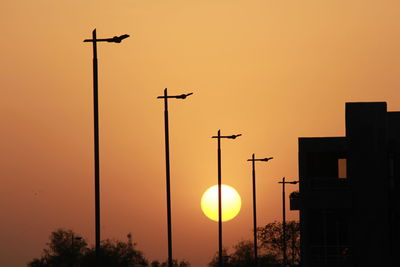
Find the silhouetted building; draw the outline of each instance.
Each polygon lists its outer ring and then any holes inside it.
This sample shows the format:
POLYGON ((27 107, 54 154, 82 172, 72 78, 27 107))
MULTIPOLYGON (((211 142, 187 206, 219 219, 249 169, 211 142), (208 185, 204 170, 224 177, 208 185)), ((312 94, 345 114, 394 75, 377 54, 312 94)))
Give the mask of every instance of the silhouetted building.
POLYGON ((371 103, 346 103, 346 137, 299 138, 299 166, 300 194, 291 196, 292 208, 300 209, 301 241, 301 252, 302 266, 306 267, 343 266, 400 266, 398 258, 400 237, 399 187, 400 183, 399 171, 400 157, 400 112, 387 112, 386 102, 375 102, 371 103))

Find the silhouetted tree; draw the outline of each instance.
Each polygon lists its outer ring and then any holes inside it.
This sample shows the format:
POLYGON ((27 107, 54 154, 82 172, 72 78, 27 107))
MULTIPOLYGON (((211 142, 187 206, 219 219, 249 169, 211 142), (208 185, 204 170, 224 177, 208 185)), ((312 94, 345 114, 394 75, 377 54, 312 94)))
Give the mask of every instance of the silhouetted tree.
POLYGON ((152 267, 160 267, 161 265, 159 261, 157 260, 153 261, 152 261, 150 265, 152 267))
MULTIPOLYGON (((258 228, 258 239, 260 243, 260 248, 265 255, 269 255, 281 260, 283 259, 282 250, 283 245, 282 224, 281 222, 276 222, 276 221, 263 226, 258 228)), ((300 263, 300 227, 299 222, 295 221, 288 221, 286 224, 286 242, 287 254, 288 262, 292 265, 300 263)))
POLYGON ((253 264, 254 260, 254 247, 252 242, 250 241, 240 241, 239 243, 234 246, 234 251, 229 257, 228 262, 232 265, 230 266, 241 267, 250 266, 253 264))
MULTIPOLYGON (((135 248, 136 244, 132 242, 131 234, 127 234, 128 241, 124 242, 116 240, 112 240, 108 239, 101 242, 100 260, 103 266, 128 267, 144 267, 148 266, 148 261, 144 258, 143 253, 135 248)), ((87 252, 83 258, 82 263, 82 267, 88 267, 95 266, 95 252, 94 247, 87 252)))
MULTIPOLYGON (((179 263, 177 259, 173 259, 173 267, 189 267, 191 266, 189 262, 184 260, 181 260, 179 263)), ((162 263, 158 262, 160 261, 154 260, 156 261, 151 262, 151 267, 167 267, 169 262, 165 261, 162 263)))
MULTIPOLYGON (((230 266, 229 263, 229 256, 226 249, 224 247, 222 251, 222 256, 223 260, 222 261, 224 266, 230 266)), ((219 262, 219 255, 218 250, 214 255, 211 261, 208 265, 210 267, 217 267, 219 262)))
MULTIPOLYGON (((258 236, 257 236, 259 244, 258 259, 258 266, 280 266, 283 258, 282 252, 283 240, 282 223, 274 221, 276 222, 269 223, 263 227, 258 227, 258 236)), ((230 254, 228 254, 226 249, 223 250, 223 262, 225 267, 237 267, 254 266, 254 248, 253 241, 241 241, 233 247, 234 251, 230 254)), ((299 222, 293 221, 288 221, 286 224, 286 247, 288 262, 292 265, 300 264, 300 227, 299 222)), ((209 264, 209 267, 218 267, 218 252, 209 264)))
MULTIPOLYGON (((44 249, 40 259, 35 259, 28 264, 29 267, 90 267, 95 266, 95 252, 94 248, 87 248, 87 242, 82 238, 77 236, 70 230, 59 229, 56 231, 51 233, 49 243, 47 243, 48 248, 44 249)), ((132 242, 131 234, 128 234, 128 242, 123 242, 115 240, 104 240, 101 244, 101 252, 100 254, 102 266, 123 267, 148 267, 148 261, 144 258, 143 253, 135 248, 136 244, 132 242)))
POLYGON ((42 255, 41 259, 35 259, 27 265, 31 267, 51 266, 64 267, 64 266, 69 267, 79 266, 81 260, 83 256, 87 251, 87 245, 86 241, 82 238, 74 234, 72 230, 59 229, 51 233, 50 237, 50 241, 48 244, 47 242, 48 248, 44 249, 42 255))
MULTIPOLYGON (((224 267, 247 267, 255 265, 254 258, 254 246, 252 241, 247 240, 245 241, 241 241, 233 247, 234 251, 230 254, 227 254, 226 250, 223 250, 223 259, 224 267)), ((280 266, 279 261, 272 255, 265 254, 263 255, 259 255, 258 260, 258 266, 272 267, 276 267, 280 266)), ((209 267, 218 267, 218 252, 209 264, 209 267)))

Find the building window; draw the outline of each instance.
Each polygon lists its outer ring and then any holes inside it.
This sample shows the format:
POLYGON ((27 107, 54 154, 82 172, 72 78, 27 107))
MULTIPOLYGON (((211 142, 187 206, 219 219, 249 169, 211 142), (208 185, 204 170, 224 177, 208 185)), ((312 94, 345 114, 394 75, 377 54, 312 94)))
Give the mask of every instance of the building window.
POLYGON ((338 161, 338 178, 342 179, 346 179, 347 177, 347 159, 345 158, 339 158, 338 161))

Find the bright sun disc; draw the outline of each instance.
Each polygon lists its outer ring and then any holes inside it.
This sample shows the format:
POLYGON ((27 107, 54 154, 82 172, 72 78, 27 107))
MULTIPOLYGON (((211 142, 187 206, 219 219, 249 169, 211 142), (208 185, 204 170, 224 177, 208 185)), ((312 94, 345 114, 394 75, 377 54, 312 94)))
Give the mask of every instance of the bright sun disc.
MULTIPOLYGON (((241 206, 241 200, 240 196, 236 190, 232 187, 227 185, 221 185, 222 203, 222 221, 227 221, 232 219, 239 213, 241 206)), ((218 185, 214 185, 205 191, 201 199, 201 208, 204 214, 209 218, 214 221, 218 221, 218 185)))

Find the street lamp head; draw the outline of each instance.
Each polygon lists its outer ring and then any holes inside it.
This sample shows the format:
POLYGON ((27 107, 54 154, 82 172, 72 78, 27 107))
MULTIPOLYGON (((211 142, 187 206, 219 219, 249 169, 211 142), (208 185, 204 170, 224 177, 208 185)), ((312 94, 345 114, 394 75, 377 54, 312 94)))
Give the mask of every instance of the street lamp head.
POLYGON ((300 182, 298 181, 281 181, 277 183, 284 184, 282 183, 287 184, 297 184, 300 182))
POLYGON ((242 135, 243 134, 238 134, 234 135, 226 136, 226 138, 232 139, 236 139, 238 137, 242 135))
POLYGON ((106 42, 121 43, 121 41, 131 36, 127 34, 126 34, 119 36, 115 36, 111 38, 107 38, 97 39, 95 36, 94 39, 85 39, 84 42, 106 42))
POLYGON ((109 42, 121 43, 122 40, 127 38, 130 36, 127 34, 123 34, 125 35, 118 36, 114 36, 114 37, 107 40, 109 42))
POLYGON ((190 93, 186 94, 182 94, 177 96, 175 96, 175 98, 180 99, 185 99, 189 96, 193 94, 194 93, 190 93))
POLYGON ((156 98, 161 99, 170 98, 181 99, 185 99, 189 96, 193 94, 194 93, 187 93, 189 94, 184 94, 172 96, 159 96, 156 98))
POLYGON ((235 139, 243 134, 235 134, 237 135, 222 136, 218 135, 220 136, 212 136, 212 138, 222 138, 235 139))
POLYGON ((262 161, 266 162, 274 158, 272 157, 268 157, 268 158, 254 159, 249 159, 246 161, 262 161))

